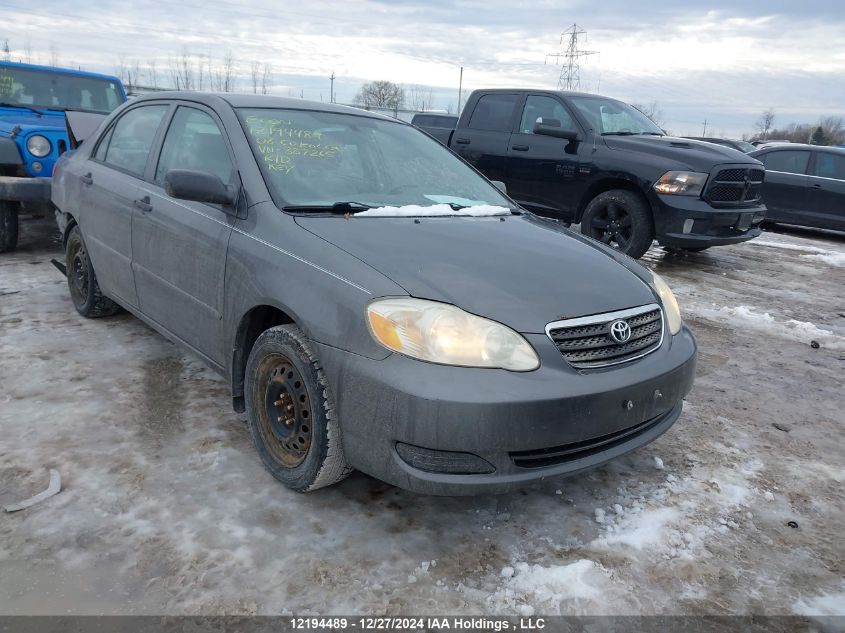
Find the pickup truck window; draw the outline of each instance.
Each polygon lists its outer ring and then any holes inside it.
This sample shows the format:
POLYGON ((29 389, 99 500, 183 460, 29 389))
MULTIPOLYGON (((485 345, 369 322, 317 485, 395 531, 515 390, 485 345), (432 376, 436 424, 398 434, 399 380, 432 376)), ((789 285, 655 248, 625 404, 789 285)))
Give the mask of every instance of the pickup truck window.
POLYGON ((816 154, 815 175, 817 176, 834 179, 845 180, 845 155, 841 155, 824 152, 819 152, 816 154))
POLYGON ((188 169, 201 171, 217 175, 225 184, 232 181, 234 169, 224 138, 216 122, 206 113, 191 107, 180 106, 175 113, 166 135, 162 148, 156 171, 155 182, 163 184, 167 172, 173 169, 188 169))
POLYGON ((123 97, 116 82, 94 77, 88 77, 53 71, 43 71, 35 69, 0 67, 0 101, 8 103, 44 109, 69 109, 105 113, 111 112, 124 101, 123 97))
POLYGON ((807 167, 810 155, 810 151, 787 150, 785 151, 773 151, 766 154, 761 157, 765 165, 768 170, 802 175, 806 174, 807 167))
POLYGON ((441 144, 409 125, 382 119, 330 112, 277 109, 240 109, 239 113, 252 145, 254 153, 277 204, 284 207, 327 207, 339 202, 352 202, 373 207, 388 206, 448 204, 453 202, 462 206, 488 205, 510 207, 511 203, 491 184, 481 177, 441 144))
POLYGON ((534 125, 538 118, 550 118, 560 121, 562 129, 575 130, 576 126, 571 116, 564 106, 554 98, 537 95, 527 96, 527 98, 520 125, 520 132, 524 134, 529 134, 533 133, 534 125))
POLYGON ((455 129, 459 118, 443 115, 426 115, 418 114, 413 117, 412 124, 418 126, 443 128, 444 129, 455 129))
POLYGON ((597 133, 605 135, 632 135, 643 134, 663 136, 663 131, 641 112, 632 106, 616 100, 600 97, 570 97, 571 102, 597 133))
POLYGON ((506 94, 488 94, 480 97, 467 125, 471 129, 491 131, 510 132, 512 129, 513 115, 520 99, 520 95, 506 94))
POLYGON ((119 119, 113 127, 105 154, 105 163, 132 173, 139 176, 143 175, 152 143, 159 126, 168 106, 164 105, 149 105, 135 108, 129 111, 119 119))

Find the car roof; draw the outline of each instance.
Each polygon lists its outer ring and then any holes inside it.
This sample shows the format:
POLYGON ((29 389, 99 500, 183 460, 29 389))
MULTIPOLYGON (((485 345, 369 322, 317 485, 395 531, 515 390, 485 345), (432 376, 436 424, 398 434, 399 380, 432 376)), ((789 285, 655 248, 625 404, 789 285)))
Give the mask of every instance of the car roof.
POLYGON ((82 70, 56 67, 7 61, 0 61, 0 67, 18 68, 78 76, 114 81, 119 83, 120 81, 116 76, 97 73, 82 70))
POLYGON ((339 113, 380 119, 405 124, 403 121, 359 108, 313 101, 296 98, 267 95, 228 93, 188 91, 160 91, 146 94, 135 99, 133 103, 148 101, 177 99, 197 102, 209 106, 219 105, 221 101, 226 103, 234 108, 248 108, 289 109, 339 113))
POLYGON ((815 145, 802 143, 774 143, 768 146, 760 148, 758 151, 785 150, 808 150, 823 151, 838 154, 845 155, 845 149, 834 146, 815 145))
POLYGON ((617 101, 621 100, 611 97, 590 93, 574 91, 553 90, 545 89, 515 88, 497 88, 495 89, 479 89, 474 92, 491 93, 503 93, 507 94, 516 92, 521 93, 530 93, 544 95, 553 95, 569 97, 589 97, 607 99, 611 99, 617 101))

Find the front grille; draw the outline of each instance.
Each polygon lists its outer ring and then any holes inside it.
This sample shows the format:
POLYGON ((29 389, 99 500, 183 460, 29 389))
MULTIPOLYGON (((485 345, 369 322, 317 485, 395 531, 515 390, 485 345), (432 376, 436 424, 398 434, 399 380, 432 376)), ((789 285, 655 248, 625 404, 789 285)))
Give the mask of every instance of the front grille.
POLYGON ((634 440, 665 420, 670 411, 631 427, 602 436, 560 446, 526 451, 510 452, 509 455, 515 466, 522 468, 539 468, 557 465, 590 456, 634 440))
POLYGON ((765 170, 757 168, 745 168, 731 168, 721 169, 709 182, 705 195, 705 199, 715 206, 739 206, 756 204, 760 199, 765 170))
POLYGON ((663 326, 662 311, 658 305, 652 304, 637 308, 609 313, 554 322, 547 325, 546 332, 568 362, 577 369, 587 369, 622 363, 639 358, 653 351, 659 347, 663 337, 663 326), (631 335, 621 342, 612 336, 611 327, 618 322, 626 323, 631 335))

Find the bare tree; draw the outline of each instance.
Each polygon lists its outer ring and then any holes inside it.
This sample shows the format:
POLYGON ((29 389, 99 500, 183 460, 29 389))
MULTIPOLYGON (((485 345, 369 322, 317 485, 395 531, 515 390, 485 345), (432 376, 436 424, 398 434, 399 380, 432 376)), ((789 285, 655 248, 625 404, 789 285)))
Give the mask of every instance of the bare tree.
POLYGON ((820 118, 819 125, 822 129, 825 137, 833 144, 840 144, 845 143, 845 129, 843 126, 843 118, 838 116, 828 116, 820 118))
POLYGON ((158 88, 158 82, 156 62, 155 60, 149 60, 147 64, 147 81, 151 88, 158 88))
POLYGON ((261 94, 268 94, 269 87, 269 83, 271 80, 271 67, 268 63, 264 63, 261 80, 261 94))
POLYGON ((380 80, 367 83, 362 86, 358 94, 355 98, 355 103, 366 108, 376 107, 393 109, 395 113, 405 102, 405 95, 404 91, 400 86, 389 81, 380 80))
POLYGON ((196 82, 195 69, 193 61, 188 51, 184 49, 179 57, 169 57, 169 70, 172 84, 176 90, 194 90, 196 82))
POLYGON ((57 46, 52 42, 49 47, 50 56, 49 59, 49 65, 54 67, 59 65, 60 59, 59 52, 57 46))
POLYGON ((258 93, 260 72, 260 65, 258 61, 252 61, 250 68, 250 76, 253 93, 256 94, 258 93))
POLYGON ((231 49, 227 49, 222 62, 214 71, 214 89, 219 92, 230 92, 234 91, 235 81, 235 71, 234 60, 231 49))
POLYGON ((409 87, 406 92, 406 103, 410 109, 423 112, 432 109, 434 97, 432 88, 414 84, 409 87))
POLYGON ((759 132, 761 140, 767 140, 769 133, 772 128, 775 117, 775 112, 773 108, 769 108, 763 112, 755 124, 755 128, 759 132))
POLYGON ((11 58, 11 51, 8 39, 4 39, 4 44, 2 49, 2 53, 4 61, 9 61, 11 58))
POLYGON ((663 110, 662 112, 657 101, 653 101, 648 104, 633 103, 632 105, 658 126, 662 127, 665 123, 663 110))
POLYGON ((32 63, 33 59, 31 41, 28 37, 25 42, 23 51, 24 53, 23 58, 26 63, 32 63))

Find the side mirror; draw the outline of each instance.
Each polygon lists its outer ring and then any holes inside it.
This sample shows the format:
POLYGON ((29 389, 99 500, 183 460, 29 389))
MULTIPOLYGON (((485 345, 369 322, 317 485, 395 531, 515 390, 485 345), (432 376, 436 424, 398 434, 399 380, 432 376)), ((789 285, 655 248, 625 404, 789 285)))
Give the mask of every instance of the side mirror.
POLYGON ((551 119, 540 119, 535 124, 533 130, 533 134, 550 136, 565 139, 571 141, 578 140, 578 134, 575 130, 561 129, 559 120, 551 119), (549 122, 556 122, 557 125, 550 124, 549 122))
POLYGON ((175 169, 167 172, 165 176, 165 189, 167 194, 174 198, 230 206, 234 206, 236 199, 236 194, 234 187, 224 184, 218 176, 207 172, 193 170, 175 169))
POLYGON ((492 180, 491 183, 499 190, 504 194, 507 194, 507 190, 506 185, 504 182, 496 180, 492 180))

